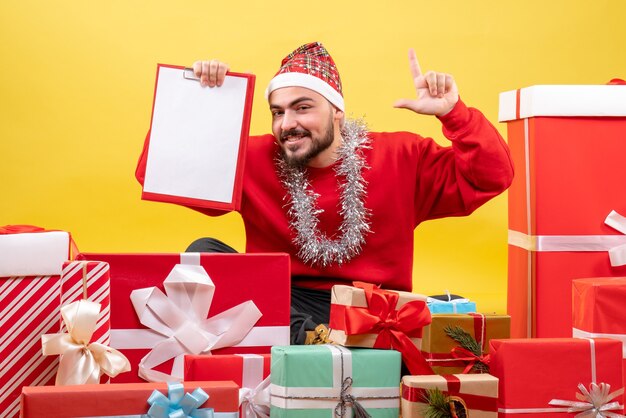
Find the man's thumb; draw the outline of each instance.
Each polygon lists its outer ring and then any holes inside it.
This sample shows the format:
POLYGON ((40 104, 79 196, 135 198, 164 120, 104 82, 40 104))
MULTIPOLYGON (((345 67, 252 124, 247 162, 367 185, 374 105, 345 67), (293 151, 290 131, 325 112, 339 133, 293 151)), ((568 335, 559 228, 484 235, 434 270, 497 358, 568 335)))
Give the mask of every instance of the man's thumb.
POLYGON ((416 109, 416 105, 415 100, 407 99, 399 99, 394 103, 393 107, 396 108, 402 108, 414 111, 418 111, 416 109))

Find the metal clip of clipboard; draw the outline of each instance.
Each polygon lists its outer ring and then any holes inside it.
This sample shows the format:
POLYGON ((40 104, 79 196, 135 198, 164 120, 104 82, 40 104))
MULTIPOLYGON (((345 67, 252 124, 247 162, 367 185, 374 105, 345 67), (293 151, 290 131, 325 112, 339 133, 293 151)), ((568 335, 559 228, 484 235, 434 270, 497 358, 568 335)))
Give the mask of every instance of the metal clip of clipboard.
POLYGON ((195 75, 193 68, 187 68, 189 67, 183 69, 183 77, 186 79, 191 80, 200 81, 200 78, 195 75))

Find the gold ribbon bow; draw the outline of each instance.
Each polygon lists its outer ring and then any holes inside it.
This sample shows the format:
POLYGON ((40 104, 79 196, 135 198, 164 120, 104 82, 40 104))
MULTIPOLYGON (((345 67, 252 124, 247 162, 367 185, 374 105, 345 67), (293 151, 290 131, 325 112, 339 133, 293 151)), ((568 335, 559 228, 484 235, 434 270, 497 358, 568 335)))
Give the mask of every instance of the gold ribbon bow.
POLYGON ((121 352, 102 344, 89 342, 95 330, 100 310, 100 304, 86 300, 80 300, 62 307, 61 315, 69 333, 46 334, 42 336, 42 350, 44 355, 61 355, 56 380, 56 385, 93 384, 99 383, 100 377, 104 374, 114 377, 121 373, 131 369, 128 359, 121 352))
POLYGON ((330 332, 328 328, 323 324, 319 324, 314 331, 306 331, 305 345, 313 345, 328 344, 332 344, 333 342, 329 337, 330 332))
POLYGON ((561 406, 568 406, 567 413, 578 412, 575 418, 601 418, 605 417, 616 418, 622 418, 625 416, 611 411, 612 410, 619 410, 623 407, 618 401, 610 402, 613 399, 624 394, 624 387, 610 394, 610 385, 605 383, 596 384, 591 382, 589 390, 581 383, 578 386, 580 392, 576 392, 576 398, 580 401, 573 401, 554 399, 549 402, 550 405, 561 406))

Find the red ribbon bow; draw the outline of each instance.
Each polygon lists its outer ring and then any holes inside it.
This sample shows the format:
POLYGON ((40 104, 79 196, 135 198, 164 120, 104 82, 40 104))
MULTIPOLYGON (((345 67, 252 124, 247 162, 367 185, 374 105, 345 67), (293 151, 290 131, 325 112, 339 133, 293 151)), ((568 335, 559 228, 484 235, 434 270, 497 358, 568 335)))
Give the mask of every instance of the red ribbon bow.
POLYGON ((395 309, 399 298, 399 293, 382 290, 369 283, 356 282, 352 285, 365 291, 368 308, 354 307, 346 307, 344 312, 345 318, 345 331, 347 335, 374 333, 378 334, 374 344, 373 348, 394 349, 400 352, 404 361, 412 375, 434 374, 432 370, 421 353, 411 340, 411 338, 420 337, 422 328, 431 323, 431 316, 425 301, 410 301, 397 310, 395 309))
POLYGON ((43 232, 47 231, 45 229, 40 227, 29 225, 6 225, 0 227, 0 235, 15 234, 22 233, 43 232))
POLYGON ((472 352, 462 347, 455 347, 450 351, 453 357, 459 360, 468 362, 468 363, 462 373, 465 374, 469 373, 476 363, 479 362, 489 366, 490 360, 490 354, 477 356, 472 352))

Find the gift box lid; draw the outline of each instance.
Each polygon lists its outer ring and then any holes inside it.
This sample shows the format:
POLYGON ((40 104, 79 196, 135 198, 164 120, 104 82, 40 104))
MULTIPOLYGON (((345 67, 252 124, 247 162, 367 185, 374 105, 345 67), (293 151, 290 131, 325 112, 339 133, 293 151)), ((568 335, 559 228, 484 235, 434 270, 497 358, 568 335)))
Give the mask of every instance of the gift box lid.
MULTIPOLYGON (((572 297, 574 334, 579 330, 591 332, 595 334, 603 333, 622 335, 621 339, 626 340, 623 336, 626 332, 626 325, 623 320, 626 315, 626 306, 624 302, 626 298, 626 277, 598 277, 592 278, 576 279, 572 281, 572 297)), ((593 335, 598 337, 603 335, 593 335)))
POLYGON ((462 298, 449 300, 448 301, 440 300, 428 297, 427 301, 427 305, 431 313, 473 313, 477 312, 476 303, 467 299, 462 298))
POLYGON ((622 85, 537 85, 500 93, 499 115, 497 119, 501 122, 540 116, 567 117, 626 117, 626 86, 622 85))
POLYGON ((35 232, 0 233, 0 277, 47 275, 61 275, 63 263, 70 257, 70 236, 68 232, 62 231, 42 231, 35 232))
POLYGON ((454 377, 454 380, 458 381, 458 392, 454 390, 453 394, 459 393, 473 395, 479 395, 497 398, 498 394, 498 378, 489 374, 485 373, 483 374, 456 374, 444 376, 440 375, 421 375, 413 376, 407 375, 402 377, 402 385, 411 388, 419 388, 432 389, 436 388, 443 391, 449 391, 449 377, 454 377))
MULTIPOLYGON (((40 386, 24 387, 22 393, 20 418, 64 418, 126 415, 147 413, 149 406, 147 400, 154 390, 158 390, 166 396, 168 392, 166 383, 132 383, 128 384, 94 385, 40 386)), ((209 396, 209 400, 199 407, 203 408, 212 408, 217 412, 233 412, 238 410, 238 387, 234 382, 228 381, 184 382, 185 393, 190 393, 200 386, 209 396)))
MULTIPOLYGON (((333 387, 333 373, 335 373, 333 352, 325 345, 312 345, 310 346, 276 346, 272 347, 271 379, 272 383, 293 387, 333 387)), ((397 387, 400 379, 401 354, 394 350, 386 350, 355 348, 344 349, 350 352, 350 364, 347 359, 344 364, 350 368, 354 386, 377 387, 397 387)))
POLYGON ((185 380, 231 380, 243 387, 253 387, 258 385, 263 379, 269 375, 271 358, 270 354, 257 355, 253 354, 218 354, 216 355, 202 354, 200 355, 185 355, 184 362, 184 376, 185 380))
POLYGON ((116 306, 111 313, 112 328, 121 328, 125 327, 142 328, 129 297, 132 291, 139 288, 156 286, 163 289, 162 283, 176 265, 184 258, 189 258, 196 262, 195 256, 199 257, 199 262, 216 285, 215 296, 210 306, 209 317, 224 311, 237 303, 252 299, 263 314, 256 326, 284 326, 289 324, 290 259, 288 254, 280 253, 231 254, 213 253, 183 253, 79 253, 76 260, 97 260, 109 263, 111 279, 111 304, 116 306))

